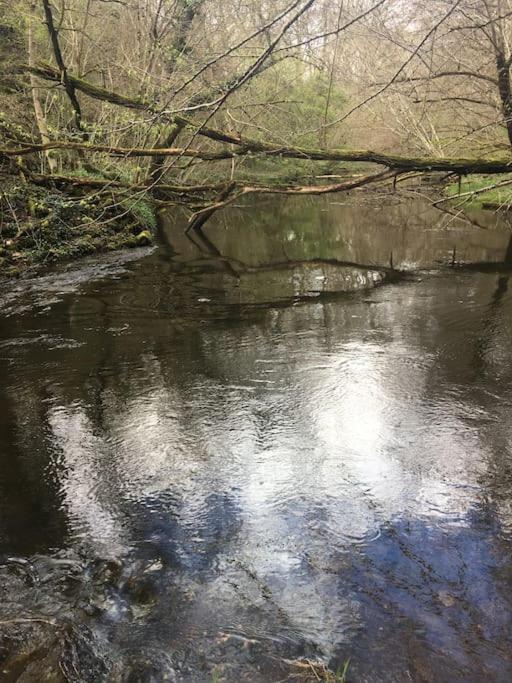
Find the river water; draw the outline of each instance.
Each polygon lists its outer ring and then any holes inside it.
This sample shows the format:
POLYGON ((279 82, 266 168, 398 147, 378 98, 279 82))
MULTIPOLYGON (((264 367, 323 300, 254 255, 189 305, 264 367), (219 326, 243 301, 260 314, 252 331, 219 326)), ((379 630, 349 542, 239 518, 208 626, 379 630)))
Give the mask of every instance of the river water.
POLYGON ((185 236, 180 219, 163 216, 161 245, 151 250, 98 257, 2 287, 0 311, 0 680, 171 681, 270 681, 318 679, 305 660, 337 670, 348 661, 348 681, 509 681, 512 677, 512 302, 508 269, 494 265, 510 260, 509 226, 490 214, 478 216, 479 227, 455 220, 419 201, 354 206, 325 199, 285 199, 229 209, 206 225, 203 235, 185 236))

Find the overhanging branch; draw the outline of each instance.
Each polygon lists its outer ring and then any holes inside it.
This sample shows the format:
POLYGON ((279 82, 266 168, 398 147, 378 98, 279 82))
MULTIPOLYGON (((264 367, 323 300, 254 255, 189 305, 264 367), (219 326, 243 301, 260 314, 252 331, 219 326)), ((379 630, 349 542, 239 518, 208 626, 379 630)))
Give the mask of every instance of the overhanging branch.
POLYGON ((0 149, 0 155, 7 157, 24 156, 52 149, 78 150, 103 153, 113 156, 126 158, 163 156, 178 157, 191 157, 209 161, 216 161, 254 154, 276 157, 316 161, 353 162, 374 163, 394 170, 432 172, 450 172, 459 174, 480 173, 498 174, 512 171, 512 158, 498 159, 484 159, 435 157, 412 157, 393 155, 367 150, 322 149, 301 147, 286 147, 240 137, 236 139, 239 146, 237 150, 225 149, 215 152, 183 148, 130 148, 56 140, 46 144, 37 144, 8 149, 0 149))

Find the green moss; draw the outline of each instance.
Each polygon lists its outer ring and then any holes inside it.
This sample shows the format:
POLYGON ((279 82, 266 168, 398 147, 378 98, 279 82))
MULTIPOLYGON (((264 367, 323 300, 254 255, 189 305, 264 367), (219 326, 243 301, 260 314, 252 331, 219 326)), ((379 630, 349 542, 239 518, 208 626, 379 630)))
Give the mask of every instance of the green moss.
POLYGON ((152 233, 156 227, 156 215, 151 203, 140 199, 130 204, 136 207, 134 211, 95 194, 75 198, 56 190, 51 191, 12 179, 0 191, 0 212, 3 218, 0 228, 0 274, 14 275, 31 266, 76 258, 97 252, 129 247, 137 247, 151 244, 153 240, 152 233))
POLYGON ((143 246, 150 245, 152 242, 152 236, 150 232, 146 230, 144 230, 136 235, 136 239, 139 246, 143 246))

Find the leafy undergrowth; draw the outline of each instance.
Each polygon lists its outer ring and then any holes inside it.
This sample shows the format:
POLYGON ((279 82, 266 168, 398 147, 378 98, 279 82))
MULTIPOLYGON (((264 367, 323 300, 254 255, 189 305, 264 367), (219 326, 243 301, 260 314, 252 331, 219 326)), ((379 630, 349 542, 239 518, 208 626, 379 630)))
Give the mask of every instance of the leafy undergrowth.
POLYGON ((473 209, 492 208, 501 208, 508 211, 512 206, 512 174, 504 174, 496 176, 474 175, 462 178, 460 184, 456 181, 448 185, 445 189, 445 194, 450 197, 453 197, 455 203, 463 203, 464 207, 473 209), (459 194, 473 193, 477 194, 457 198, 459 194), (496 187, 492 187, 499 183, 510 182, 510 185, 503 185, 496 187), (484 188, 493 188, 487 190, 484 188))
POLYGON ((55 190, 48 190, 13 178, 4 182, 0 191, 0 274, 14 275, 34 265, 45 265, 67 259, 72 259, 97 252, 150 244, 156 227, 155 213, 151 204, 144 199, 124 200, 119 204, 110 198, 92 193, 86 196, 77 197, 55 190))

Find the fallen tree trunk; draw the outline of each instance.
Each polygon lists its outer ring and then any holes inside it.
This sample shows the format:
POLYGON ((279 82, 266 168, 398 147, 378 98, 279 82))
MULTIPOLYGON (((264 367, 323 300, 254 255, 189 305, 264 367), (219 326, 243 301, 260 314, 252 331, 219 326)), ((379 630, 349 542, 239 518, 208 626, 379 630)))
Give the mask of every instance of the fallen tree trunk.
POLYGON ((464 175, 472 173, 493 174, 507 173, 512 171, 512 158, 502 159, 483 159, 436 157, 412 157, 393 155, 367 150, 348 150, 340 149, 324 150, 312 148, 286 147, 265 143, 244 141, 243 145, 236 151, 224 148, 218 152, 212 152, 187 148, 154 148, 118 147, 110 145, 83 143, 59 140, 55 140, 45 144, 28 145, 16 148, 0 148, 0 155, 7 157, 24 156, 49 150, 56 149, 98 152, 118 157, 192 157, 207 161, 216 161, 234 158, 244 155, 259 154, 266 156, 318 161, 355 162, 363 162, 377 164, 399 172, 411 171, 438 172, 447 172, 464 175))
MULTIPOLYGON (((273 194, 314 195, 348 191, 373 183, 385 181, 412 172, 420 173, 437 172, 459 176, 470 174, 502 174, 512 172, 512 156, 493 158, 416 157, 383 153, 371 150, 327 149, 281 145, 210 127, 163 108, 157 103, 138 98, 132 98, 104 89, 66 72, 67 85, 93 98, 148 114, 170 125, 168 141, 173 144, 181 130, 189 130, 193 140, 181 147, 125 147, 68 140, 54 140, 41 144, 23 144, 11 149, 0 149, 0 157, 9 158, 22 157, 54 149, 75 150, 81 153, 99 153, 121 158, 144 157, 153 159, 148 179, 144 184, 130 185, 115 181, 76 179, 54 176, 55 183, 105 188, 121 188, 151 192, 156 197, 167 191, 167 197, 188 201, 196 210, 190 218, 188 230, 198 230, 214 213, 242 196, 252 194, 273 194), (333 185, 250 185, 235 181, 229 183, 189 186, 163 185, 164 161, 168 157, 197 159, 208 163, 243 157, 256 156, 317 161, 369 163, 384 167, 380 172, 355 178, 333 185), (197 136, 225 145, 219 148, 200 149, 191 145, 197 136)), ((39 64, 24 67, 33 75, 62 85, 62 73, 48 64, 39 64)), ((39 176, 39 182, 53 182, 51 175, 46 178, 39 176)))
MULTIPOLYGON (((134 191, 147 191, 151 189, 152 185, 149 181, 146 183, 131 183, 127 181, 106 178, 94 178, 53 174, 47 175, 35 173, 31 173, 30 178, 34 183, 42 185, 52 185, 59 188, 67 188, 100 189, 105 188, 124 189, 134 191)), ((159 184, 159 190, 179 194, 187 194, 201 192, 213 192, 222 190, 227 183, 213 183, 211 184, 159 184)))
MULTIPOLYGON (((202 125, 184 117, 158 108, 156 104, 144 100, 126 97, 91 84, 68 73, 67 78, 73 87, 94 98, 122 106, 153 114, 179 126, 191 129, 194 133, 218 142, 223 142, 239 147, 238 151, 224 150, 217 152, 205 152, 183 148, 153 148, 147 149, 125 148, 116 148, 103 145, 84 147, 96 151, 101 151, 120 156, 173 156, 194 157, 210 161, 226 159, 249 154, 262 154, 287 158, 324 161, 361 162, 373 163, 385 166, 390 169, 414 171, 432 171, 449 172, 458 174, 483 173, 496 174, 510 172, 512 168, 512 157, 491 159, 484 159, 437 157, 412 157, 393 155, 367 150, 321 149, 283 146, 265 142, 202 125)), ((61 79, 57 70, 47 64, 24 68, 43 79, 59 83, 61 79)), ((53 142, 56 149, 62 145, 68 145, 67 149, 82 149, 78 143, 60 142, 53 142)), ((42 146, 31 151, 45 151, 42 146)), ((20 154, 32 153, 28 150, 20 154)), ((11 154, 17 153, 12 149, 11 154)))

